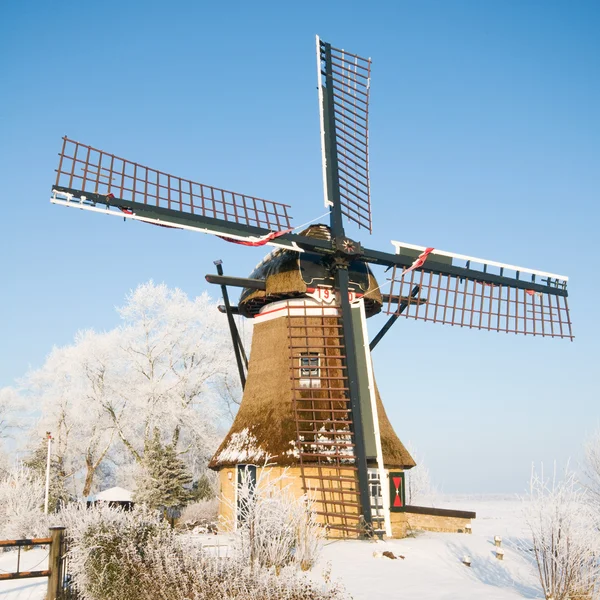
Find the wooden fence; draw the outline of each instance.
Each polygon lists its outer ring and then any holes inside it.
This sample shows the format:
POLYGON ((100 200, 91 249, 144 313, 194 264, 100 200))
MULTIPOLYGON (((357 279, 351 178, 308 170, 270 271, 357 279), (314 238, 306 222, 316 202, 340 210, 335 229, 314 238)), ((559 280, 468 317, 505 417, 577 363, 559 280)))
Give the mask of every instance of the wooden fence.
POLYGON ((50 537, 46 538, 21 539, 17 540, 0 540, 0 548, 18 547, 17 560, 17 571, 10 573, 0 573, 0 580, 10 580, 40 577, 48 577, 48 583, 46 600, 75 600, 76 595, 71 588, 67 565, 67 549, 65 531, 65 527, 51 527, 50 532, 50 537), (25 547, 38 546, 41 545, 49 545, 48 568, 44 570, 32 571, 20 571, 21 557, 21 549, 25 547))

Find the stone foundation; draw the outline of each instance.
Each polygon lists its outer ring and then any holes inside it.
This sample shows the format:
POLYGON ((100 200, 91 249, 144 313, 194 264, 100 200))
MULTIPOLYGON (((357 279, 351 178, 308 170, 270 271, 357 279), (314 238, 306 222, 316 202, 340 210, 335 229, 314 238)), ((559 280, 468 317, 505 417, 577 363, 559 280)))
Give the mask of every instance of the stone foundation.
POLYGON ((414 506, 407 506, 405 512, 391 513, 392 534, 394 538, 398 538, 405 537, 411 531, 427 531, 457 533, 466 533, 467 529, 466 526, 471 524, 472 519, 476 518, 476 512, 453 510, 414 506))

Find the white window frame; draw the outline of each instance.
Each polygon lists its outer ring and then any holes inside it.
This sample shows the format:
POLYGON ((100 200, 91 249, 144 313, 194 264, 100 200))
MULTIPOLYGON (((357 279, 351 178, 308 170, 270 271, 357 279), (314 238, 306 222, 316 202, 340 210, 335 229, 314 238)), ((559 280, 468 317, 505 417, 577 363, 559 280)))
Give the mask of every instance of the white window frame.
POLYGON ((379 517, 383 520, 385 517, 385 509, 383 495, 384 491, 383 487, 385 483, 380 480, 380 470, 377 468, 368 468, 369 495, 372 514, 373 514, 379 517))
POLYGON ((302 352, 299 357, 299 384, 301 388, 321 388, 321 355, 317 352, 302 352))

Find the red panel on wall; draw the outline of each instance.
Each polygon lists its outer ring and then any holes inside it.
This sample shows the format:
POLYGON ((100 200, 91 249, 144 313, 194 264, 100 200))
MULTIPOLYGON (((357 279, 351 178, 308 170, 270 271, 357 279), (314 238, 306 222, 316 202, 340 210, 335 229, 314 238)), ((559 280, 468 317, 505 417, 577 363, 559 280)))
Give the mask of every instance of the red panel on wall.
POLYGON ((405 474, 402 472, 389 472, 390 482, 390 510, 394 512, 399 512, 405 510, 405 474))

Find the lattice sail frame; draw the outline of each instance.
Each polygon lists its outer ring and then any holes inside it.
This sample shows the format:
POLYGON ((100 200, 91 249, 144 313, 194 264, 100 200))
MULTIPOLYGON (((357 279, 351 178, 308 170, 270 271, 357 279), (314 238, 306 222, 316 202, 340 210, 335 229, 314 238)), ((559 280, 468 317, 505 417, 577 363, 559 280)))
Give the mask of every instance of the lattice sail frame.
MULTIPOLYGON (((410 318, 483 330, 538 336, 574 339, 569 312, 566 291, 568 277, 438 250, 431 250, 422 266, 413 270, 393 267, 389 300, 384 312, 410 318), (465 263, 460 267, 468 269, 468 275, 452 275, 435 270, 435 261, 454 265, 465 263), (501 278, 512 277, 514 284, 493 284, 481 278, 494 272, 501 278), (401 302, 408 306, 402 313, 399 308, 401 302), (540 278, 543 286, 536 282, 536 277, 540 278), (535 289, 528 289, 528 280, 535 289), (416 286, 419 293, 412 294, 416 286)), ((428 250, 424 247, 393 241, 397 254, 421 253, 428 250)))
POLYGON ((93 207, 104 198, 117 202, 121 200, 155 208, 177 211, 186 215, 199 215, 210 218, 278 231, 290 229, 291 223, 287 205, 198 183, 150 168, 70 139, 64 136, 54 190, 54 203, 73 204, 82 208, 93 207))
POLYGON ((327 189, 326 169, 332 166, 327 164, 325 146, 325 130, 332 127, 335 140, 335 150, 337 157, 337 175, 342 213, 349 219, 372 232, 368 146, 368 117, 371 67, 371 60, 333 47, 321 41, 317 35, 317 60, 323 173, 326 207, 333 205, 334 199, 329 197, 327 189), (333 109, 333 117, 326 118, 327 110, 323 103, 329 100, 333 109), (332 87, 327 87, 328 77, 332 87), (328 62, 328 48, 331 52, 328 62))

